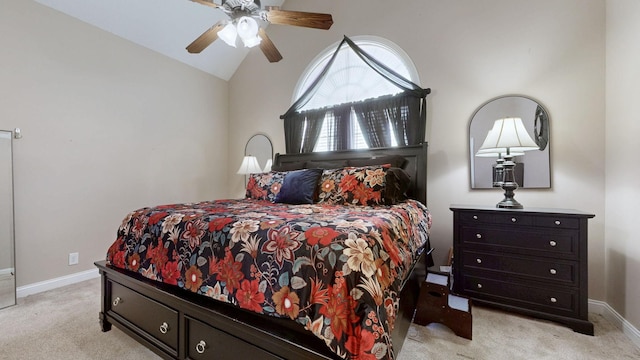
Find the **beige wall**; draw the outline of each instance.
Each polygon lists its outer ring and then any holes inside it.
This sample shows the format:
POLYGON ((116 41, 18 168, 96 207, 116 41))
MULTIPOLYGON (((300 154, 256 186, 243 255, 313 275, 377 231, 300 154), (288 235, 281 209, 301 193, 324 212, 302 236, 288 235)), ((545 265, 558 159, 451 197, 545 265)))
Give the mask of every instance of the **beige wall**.
POLYGON ((638 133, 640 135, 640 122, 637 115, 638 94, 640 94, 640 45, 637 38, 640 33, 640 3, 636 0, 607 0, 607 62, 606 101, 607 105, 606 118, 606 224, 605 228, 606 254, 607 302, 638 329, 640 325, 640 247, 637 234, 638 208, 640 201, 640 169, 637 158, 638 133))
MULTIPOLYGON (((332 13, 335 23, 329 32, 273 25, 267 30, 285 58, 279 63, 270 65, 259 51, 251 51, 230 82, 230 118, 234 126, 230 128, 229 171, 234 171, 241 158, 244 143, 255 131, 264 132, 272 137, 277 151, 284 152, 283 126, 279 116, 289 107, 293 90, 300 75, 314 56, 346 35, 377 35, 393 41, 405 50, 416 65, 424 87, 430 87, 427 133, 429 144, 428 173, 428 205, 434 216, 433 240, 437 261, 442 262, 452 242, 452 216, 448 205, 455 203, 492 205, 503 198, 498 190, 470 190, 467 142, 468 121, 476 107, 496 96, 507 94, 522 94, 538 99, 550 112, 552 190, 518 189, 516 198, 527 207, 554 207, 578 209, 596 214, 589 227, 589 296, 594 299, 605 300, 604 253, 604 159, 605 3, 601 0, 482 0, 458 0, 454 1, 424 0, 403 1, 401 6, 390 6, 388 1, 353 0, 347 1, 336 0, 317 2, 288 0, 284 8, 332 13)), ((241 194, 242 190, 240 183, 230 190, 235 194, 241 194)))
POLYGON ((16 266, 18 287, 94 268, 93 262, 104 258, 107 248, 114 239, 117 227, 128 211, 144 206, 167 202, 190 201, 227 197, 227 177, 218 175, 217 169, 227 169, 228 83, 126 41, 31 1, 3 0, 0 9, 0 129, 21 128, 25 137, 14 142, 16 234, 16 266), (69 252, 80 252, 80 265, 67 266, 69 252))

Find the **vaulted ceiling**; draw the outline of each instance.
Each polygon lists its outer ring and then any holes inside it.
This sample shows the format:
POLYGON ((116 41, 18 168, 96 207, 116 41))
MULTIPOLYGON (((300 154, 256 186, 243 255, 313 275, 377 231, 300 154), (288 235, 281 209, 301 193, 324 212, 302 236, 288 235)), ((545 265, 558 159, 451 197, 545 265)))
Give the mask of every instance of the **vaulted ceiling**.
MULTIPOLYGON (((211 26, 226 17, 222 11, 187 0, 35 0, 35 1, 140 45, 228 81, 249 51, 260 49, 234 48, 221 41, 216 41, 199 54, 189 54, 184 48, 211 26)), ((284 0, 261 0, 262 6, 281 6, 284 0)))

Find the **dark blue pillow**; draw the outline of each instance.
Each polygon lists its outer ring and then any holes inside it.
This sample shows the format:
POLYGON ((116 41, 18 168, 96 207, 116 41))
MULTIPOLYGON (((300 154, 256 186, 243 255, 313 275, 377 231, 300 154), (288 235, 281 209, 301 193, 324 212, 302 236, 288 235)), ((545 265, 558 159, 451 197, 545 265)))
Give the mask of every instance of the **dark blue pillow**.
POLYGON ((312 204, 314 201, 315 193, 319 179, 322 173, 323 169, 303 169, 301 170, 291 171, 286 174, 282 185, 279 192, 276 197, 275 201, 276 203, 299 204, 312 204))

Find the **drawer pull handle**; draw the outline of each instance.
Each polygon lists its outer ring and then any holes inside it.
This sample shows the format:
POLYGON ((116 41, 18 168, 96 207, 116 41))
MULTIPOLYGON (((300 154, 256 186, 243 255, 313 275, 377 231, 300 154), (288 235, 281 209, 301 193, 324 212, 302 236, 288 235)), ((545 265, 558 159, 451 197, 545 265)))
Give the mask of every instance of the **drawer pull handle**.
POLYGON ((514 223, 517 222, 517 218, 513 217, 512 219, 511 217, 511 221, 514 223))
POLYGON ((552 303, 556 303, 557 301, 558 300, 554 297, 551 297, 550 300, 552 303))
POLYGON ((477 286, 478 289, 481 289, 483 287, 482 284, 478 283, 477 286))
POLYGON ((117 307, 121 302, 123 302, 121 298, 120 297, 116 297, 113 301, 112 303, 113 307, 117 307))
POLYGON ((557 273, 556 269, 551 268, 550 270, 550 274, 554 275, 558 274, 557 273))
POLYGON ((169 329, 169 325, 165 322, 163 322, 160 327, 159 330, 162 334, 166 334, 167 333, 169 329))
POLYGON ((560 225, 561 223, 561 221, 560 220, 556 220, 554 223, 556 224, 554 225, 560 225))
POLYGON ((477 239, 481 239, 482 237, 483 236, 479 233, 476 234, 477 239))
POLYGON ((557 244, 557 242, 553 240, 552 240, 549 242, 550 246, 555 247, 557 244))
POLYGON ((202 354, 205 352, 207 344, 206 343, 204 340, 200 340, 200 341, 195 347, 196 351, 200 354, 202 354))
POLYGON ((477 214, 476 216, 475 214, 473 217, 474 220, 477 220, 478 218, 477 214))
POLYGON ((480 264, 482 263, 482 260, 479 258, 477 258, 476 261, 479 265, 480 264))

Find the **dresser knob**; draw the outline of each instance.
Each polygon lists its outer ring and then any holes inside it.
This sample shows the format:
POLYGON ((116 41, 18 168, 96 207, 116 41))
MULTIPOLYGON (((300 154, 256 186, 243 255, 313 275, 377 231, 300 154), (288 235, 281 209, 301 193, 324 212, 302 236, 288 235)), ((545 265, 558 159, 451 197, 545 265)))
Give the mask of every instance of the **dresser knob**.
POLYGON ((558 274, 557 273, 556 269, 551 268, 549 271, 550 271, 550 274, 554 275, 558 274))
POLYGON ((550 300, 552 303, 556 303, 557 301, 558 300, 554 297, 551 297, 550 300))
POLYGON ((481 289, 483 287, 482 284, 478 283, 477 286, 478 289, 481 289))
POLYGON ((113 307, 117 307, 122 301, 123 300, 119 297, 116 297, 113 301, 112 303, 113 307))
POLYGON ((561 223, 561 221, 560 220, 556 220, 554 223, 556 224, 554 225, 560 225, 561 223))
POLYGON ((473 217, 474 220, 477 220, 478 218, 477 214, 476 216, 475 214, 473 217))
POLYGON ((200 354, 202 354, 205 352, 207 344, 206 343, 204 340, 200 340, 200 341, 195 347, 196 351, 200 354))
POLYGON ((160 327, 159 330, 162 334, 166 334, 167 333, 169 329, 169 325, 165 322, 163 322, 160 327))
POLYGON ((483 236, 479 233, 476 234, 477 239, 481 239, 482 237, 483 236))
POLYGON ((555 247, 557 244, 557 242, 553 240, 551 240, 550 242, 549 240, 549 245, 553 247, 555 247))
POLYGON ((513 223, 517 222, 517 218, 513 217, 515 218, 511 218, 511 220, 513 223))
POLYGON ((477 258, 476 261, 479 265, 480 264, 482 263, 482 260, 479 258, 477 258))

